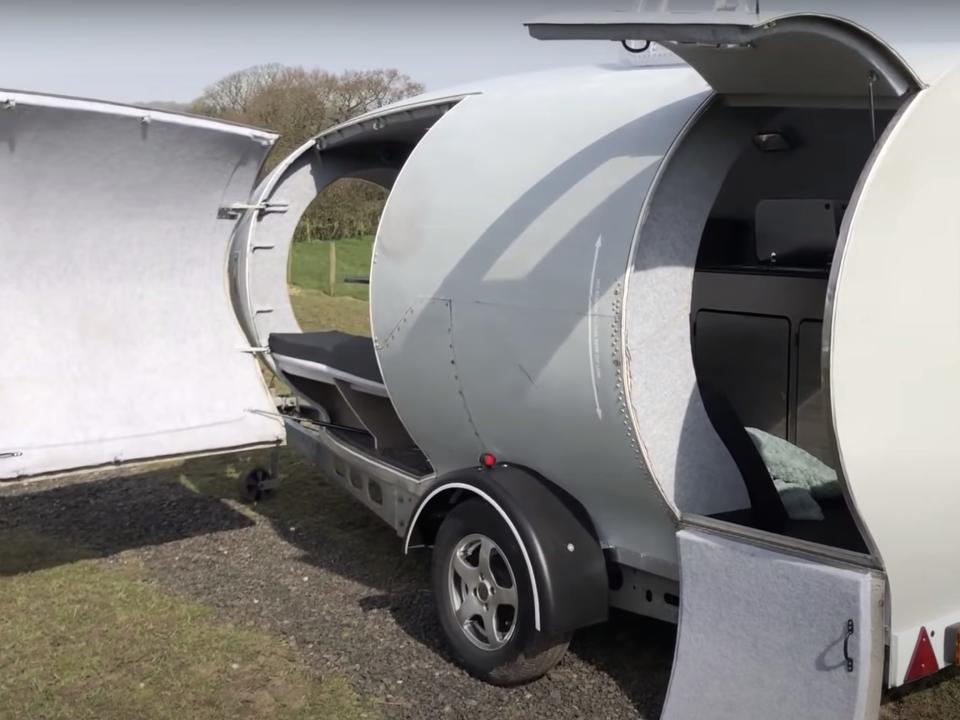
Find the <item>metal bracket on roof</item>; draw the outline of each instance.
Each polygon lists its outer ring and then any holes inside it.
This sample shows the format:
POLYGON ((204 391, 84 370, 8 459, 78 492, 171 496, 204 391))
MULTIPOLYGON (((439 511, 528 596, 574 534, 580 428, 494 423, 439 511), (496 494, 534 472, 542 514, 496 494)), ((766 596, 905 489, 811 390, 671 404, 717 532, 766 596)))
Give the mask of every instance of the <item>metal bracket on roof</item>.
POLYGON ((280 201, 267 201, 257 204, 235 203, 220 208, 218 212, 218 219, 239 219, 246 211, 255 211, 260 215, 279 213, 286 213, 289 208, 289 203, 280 201))

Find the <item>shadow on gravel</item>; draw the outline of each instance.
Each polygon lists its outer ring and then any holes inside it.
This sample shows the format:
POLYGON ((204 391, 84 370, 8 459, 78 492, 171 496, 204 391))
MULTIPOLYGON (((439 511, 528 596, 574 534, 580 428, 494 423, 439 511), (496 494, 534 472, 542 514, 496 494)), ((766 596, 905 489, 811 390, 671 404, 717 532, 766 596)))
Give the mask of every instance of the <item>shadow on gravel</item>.
MULTIPOLYGON (((659 718, 665 699, 672 665, 676 631, 672 625, 614 610, 607 623, 578 631, 575 635, 568 653, 613 679, 642 718, 659 718)), ((439 625, 435 619, 432 596, 429 591, 423 591, 414 598, 383 595, 365 598, 360 605, 366 611, 387 609, 399 627, 413 639, 425 646, 446 662, 452 662, 442 638, 439 625)), ((557 676, 563 673, 563 666, 552 672, 557 676)))
MULTIPOLYGON (((150 477, 136 476, 77 482, 46 489, 42 483, 26 486, 0 488, 0 532, 42 535, 49 542, 62 544, 66 548, 82 546, 87 556, 103 557, 140 547, 161 544, 190 537, 247 527, 253 524, 251 519, 223 504, 210 502, 170 479, 155 475, 150 477)), ((29 561, 20 563, 15 567, 0 567, 0 575, 11 575, 43 569, 72 561, 69 556, 37 552, 29 561)))
MULTIPOLYGON (((614 609, 607 623, 581 630, 575 634, 568 653, 613 679, 643 719, 660 717, 668 686, 673 659, 676 631, 674 626, 614 609)), ((434 611, 432 594, 425 590, 413 596, 382 595, 365 598, 360 605, 365 611, 388 610, 398 626, 414 640, 425 646, 446 662, 454 662, 447 651, 434 611)), ((562 666, 551 673, 558 676, 564 672, 562 666)))
POLYGON ((608 623, 581 630, 575 636, 569 650, 588 664, 611 677, 629 699, 642 718, 656 718, 660 716, 666 696, 672 666, 676 636, 675 626, 622 611, 612 610, 608 623))

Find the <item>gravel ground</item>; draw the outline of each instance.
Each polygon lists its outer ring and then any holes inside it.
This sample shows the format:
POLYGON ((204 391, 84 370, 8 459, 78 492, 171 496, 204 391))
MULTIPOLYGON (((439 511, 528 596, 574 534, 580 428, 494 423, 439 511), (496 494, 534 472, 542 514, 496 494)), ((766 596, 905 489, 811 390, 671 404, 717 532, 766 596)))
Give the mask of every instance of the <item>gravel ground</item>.
MULTIPOLYGON (((281 635, 316 673, 346 677, 362 697, 372 698, 386 718, 658 718, 666 691, 675 636, 673 627, 628 615, 615 615, 610 623, 578 633, 564 661, 546 679, 515 689, 494 688, 473 679, 454 666, 445 652, 428 587, 428 559, 424 556, 401 557, 398 537, 361 506, 287 454, 289 479, 276 496, 250 509, 229 497, 236 473, 225 458, 139 476, 77 480, 51 480, 0 489, 0 528, 31 530, 85 546, 112 563, 134 557, 164 590, 215 606, 224 618, 281 635)), ((882 717, 900 720, 960 717, 960 679, 951 677, 888 703, 882 717)))

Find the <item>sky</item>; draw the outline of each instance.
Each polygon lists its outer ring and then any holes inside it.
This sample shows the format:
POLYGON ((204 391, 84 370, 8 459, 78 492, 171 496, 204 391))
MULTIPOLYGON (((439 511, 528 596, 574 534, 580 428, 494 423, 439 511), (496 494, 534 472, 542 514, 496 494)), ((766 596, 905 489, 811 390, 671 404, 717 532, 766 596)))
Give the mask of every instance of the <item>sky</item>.
MULTIPOLYGON (((251 65, 272 62, 333 70, 396 67, 433 90, 483 78, 566 65, 613 63, 623 61, 624 52, 613 42, 541 42, 530 38, 522 22, 547 15, 584 9, 584 0, 394 0, 259 0, 21 0, 0 0, 0 88, 37 91, 119 101, 188 101, 199 95, 203 88, 224 75, 251 65)), ((631 7, 631 0, 602 0, 604 9, 631 7)), ((594 11, 599 7, 596 0, 587 6, 594 11)))
MULTIPOLYGON (((632 62, 615 42, 544 42, 531 39, 522 22, 548 15, 645 8, 687 11, 722 5, 753 6, 757 0, 0 0, 0 88, 37 91, 126 102, 147 101, 190 101, 220 77, 252 65, 273 62, 335 71, 395 67, 433 90, 490 77, 568 65, 632 62)), ((795 0, 761 0, 766 12, 785 13, 803 9, 832 13, 846 9, 871 21, 865 24, 892 40, 901 35, 956 42, 959 0, 795 0), (949 8, 950 22, 944 22, 944 11, 949 8)))

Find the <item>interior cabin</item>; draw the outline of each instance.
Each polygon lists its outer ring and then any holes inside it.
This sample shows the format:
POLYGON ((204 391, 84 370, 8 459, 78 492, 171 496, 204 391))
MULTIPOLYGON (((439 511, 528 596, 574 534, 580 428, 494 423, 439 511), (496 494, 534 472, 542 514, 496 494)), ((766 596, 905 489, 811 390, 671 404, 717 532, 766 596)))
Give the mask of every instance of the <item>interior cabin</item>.
POLYGON ((718 104, 705 115, 695 133, 711 134, 710 127, 724 126, 724 141, 740 145, 727 151, 723 162, 709 165, 713 177, 692 186, 689 194, 704 192, 693 204, 705 215, 696 260, 690 320, 694 363, 706 410, 743 474, 753 508, 724 514, 720 518, 866 554, 867 548, 840 492, 815 499, 822 511, 823 520, 797 520, 790 517, 771 490, 772 471, 754 456, 754 446, 740 428, 755 428, 797 446, 834 471, 840 471, 824 377, 824 320, 828 302, 828 287, 844 215, 879 135, 894 116, 890 109, 872 115, 865 109, 789 107, 740 107, 718 104), (731 122, 739 131, 727 132, 731 122))

